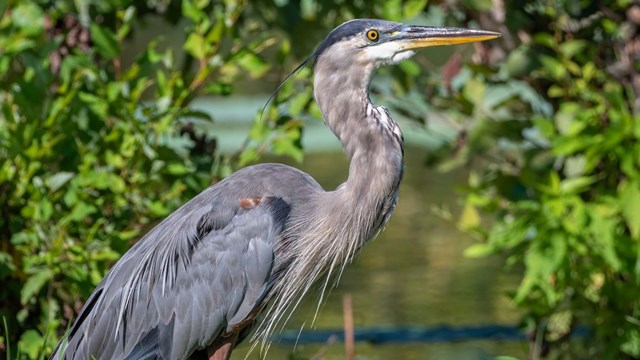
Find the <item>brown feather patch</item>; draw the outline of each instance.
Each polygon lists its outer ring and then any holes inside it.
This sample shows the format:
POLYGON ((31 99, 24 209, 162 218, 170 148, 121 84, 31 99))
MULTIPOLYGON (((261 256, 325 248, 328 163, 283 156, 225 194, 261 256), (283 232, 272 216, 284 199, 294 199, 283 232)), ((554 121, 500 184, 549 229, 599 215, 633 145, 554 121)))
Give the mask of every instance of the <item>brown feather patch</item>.
POLYGON ((259 197, 254 197, 256 198, 246 198, 240 199, 240 207, 245 209, 249 209, 259 205, 263 198, 259 197))

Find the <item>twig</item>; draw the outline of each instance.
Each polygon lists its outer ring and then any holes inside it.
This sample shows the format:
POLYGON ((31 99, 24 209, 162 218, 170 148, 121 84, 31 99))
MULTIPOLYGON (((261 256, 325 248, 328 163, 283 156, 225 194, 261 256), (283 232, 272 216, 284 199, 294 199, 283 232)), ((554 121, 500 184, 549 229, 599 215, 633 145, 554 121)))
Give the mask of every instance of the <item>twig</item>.
POLYGON ((4 326, 5 335, 6 355, 7 360, 9 360, 10 359, 11 351, 9 335, 9 331, 6 319, 4 316, 2 318, 4 326))
POLYGON ((352 306, 352 302, 350 293, 345 293, 343 296, 344 327, 344 340, 346 356, 346 360, 351 360, 355 359, 354 332, 353 317, 352 306))

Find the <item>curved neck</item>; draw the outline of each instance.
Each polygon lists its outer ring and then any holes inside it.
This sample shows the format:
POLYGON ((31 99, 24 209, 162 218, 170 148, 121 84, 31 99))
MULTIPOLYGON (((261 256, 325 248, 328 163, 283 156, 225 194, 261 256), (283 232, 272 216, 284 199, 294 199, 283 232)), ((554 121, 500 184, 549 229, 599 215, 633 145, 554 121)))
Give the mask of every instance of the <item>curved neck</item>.
POLYGON ((334 202, 342 204, 335 210, 340 212, 344 221, 357 221, 362 233, 354 235, 362 242, 373 236, 386 221, 395 206, 397 192, 403 169, 403 148, 402 135, 398 127, 385 109, 372 104, 368 95, 369 84, 375 67, 369 63, 356 63, 349 67, 332 65, 340 63, 331 58, 325 59, 321 55, 315 66, 314 93, 327 125, 339 139, 350 161, 348 180, 328 196, 340 197, 334 202))
POLYGON ((336 48, 330 52, 334 57, 319 56, 315 66, 314 93, 327 125, 340 140, 350 161, 349 178, 334 191, 323 192, 319 191, 309 198, 310 202, 295 208, 293 217, 278 251, 285 257, 279 260, 277 273, 282 273, 282 280, 274 286, 275 303, 270 311, 272 316, 262 332, 265 338, 293 302, 294 309, 303 295, 307 293, 314 282, 324 274, 328 275, 323 287, 322 294, 328 285, 328 279, 347 263, 364 243, 376 235, 388 219, 396 204, 398 189, 403 169, 402 133, 384 109, 371 104, 368 95, 369 84, 374 67, 365 61, 350 63, 354 58, 336 48), (341 59, 342 54, 348 55, 341 59))

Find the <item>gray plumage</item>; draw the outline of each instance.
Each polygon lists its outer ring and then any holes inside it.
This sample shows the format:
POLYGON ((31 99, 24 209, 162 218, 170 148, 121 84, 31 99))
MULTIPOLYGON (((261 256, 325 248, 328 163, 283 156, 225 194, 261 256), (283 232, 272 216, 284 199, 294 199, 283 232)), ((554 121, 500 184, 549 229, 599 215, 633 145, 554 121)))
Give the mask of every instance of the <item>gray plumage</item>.
POLYGON ((254 324, 257 315, 270 303, 253 339, 265 340, 297 305, 314 283, 321 279, 323 294, 331 277, 339 274, 358 249, 384 226, 395 207, 403 168, 403 135, 385 108, 371 104, 368 89, 372 74, 379 65, 396 63, 410 57, 414 48, 428 46, 427 40, 470 42, 496 37, 495 33, 467 30, 409 26, 385 21, 361 19, 348 22, 333 30, 311 57, 315 64, 314 94, 328 126, 340 140, 350 161, 349 178, 334 191, 326 191, 310 176, 294 168, 279 164, 263 164, 245 168, 207 189, 170 215, 141 239, 111 269, 85 304, 74 324, 52 355, 54 359, 179 359, 206 355, 213 359, 227 359, 235 344, 243 339, 254 324))

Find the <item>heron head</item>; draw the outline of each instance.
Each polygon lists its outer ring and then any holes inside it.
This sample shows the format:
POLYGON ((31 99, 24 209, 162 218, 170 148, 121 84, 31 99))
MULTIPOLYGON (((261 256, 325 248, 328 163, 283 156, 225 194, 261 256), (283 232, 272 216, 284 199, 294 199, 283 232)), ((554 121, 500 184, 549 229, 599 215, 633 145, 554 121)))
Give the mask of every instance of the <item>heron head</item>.
POLYGON ((376 67, 381 65, 398 63, 411 57, 415 49, 434 46, 461 44, 492 39, 499 37, 499 33, 488 31, 441 27, 408 25, 388 21, 369 19, 356 19, 344 23, 333 30, 314 52, 315 58, 331 57, 344 63, 348 62, 361 65, 370 64, 376 67))

